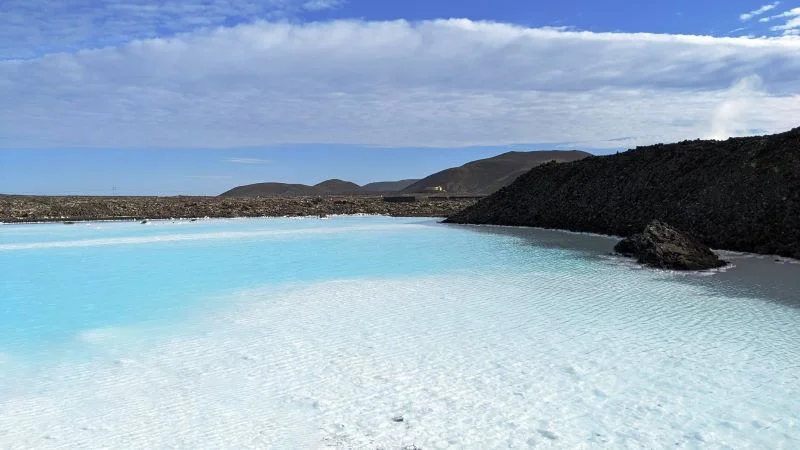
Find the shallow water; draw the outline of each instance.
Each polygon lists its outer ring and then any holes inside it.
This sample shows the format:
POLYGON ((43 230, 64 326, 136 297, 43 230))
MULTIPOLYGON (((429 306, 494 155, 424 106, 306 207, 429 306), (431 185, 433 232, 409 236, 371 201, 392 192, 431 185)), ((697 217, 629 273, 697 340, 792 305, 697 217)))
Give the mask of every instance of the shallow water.
POLYGON ((643 269, 628 261, 607 256, 616 241, 603 237, 539 230, 439 225, 432 220, 340 216, 332 219, 266 219, 123 223, 0 225, 0 448, 359 448, 551 448, 609 447, 616 448, 800 448, 800 265, 751 255, 724 254, 735 267, 710 274, 681 274, 643 269))

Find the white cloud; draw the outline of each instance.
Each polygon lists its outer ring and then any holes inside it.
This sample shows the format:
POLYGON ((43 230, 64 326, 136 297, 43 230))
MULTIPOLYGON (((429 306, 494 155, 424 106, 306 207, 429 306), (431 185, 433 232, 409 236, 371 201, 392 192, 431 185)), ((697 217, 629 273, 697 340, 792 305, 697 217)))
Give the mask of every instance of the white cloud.
POLYGON ((773 3, 764 5, 757 9, 740 15, 740 21, 747 21, 753 18, 764 14, 774 9, 780 5, 781 1, 776 1, 773 3))
POLYGON ((793 8, 784 12, 783 13, 771 16, 771 19, 790 17, 795 17, 800 16, 800 7, 796 7, 798 8, 793 8))
POLYGON ((783 34, 785 36, 791 36, 800 34, 800 7, 788 10, 783 13, 761 18, 758 22, 767 23, 777 21, 783 22, 783 24, 770 27, 771 31, 783 34))
POLYGON ((711 126, 711 131, 707 138, 720 140, 736 135, 739 130, 747 129, 746 112, 750 109, 756 107, 766 96, 763 90, 763 81, 759 76, 753 75, 741 79, 732 85, 726 95, 725 100, 720 103, 715 110, 711 126))
POLYGON ((281 20, 293 18, 304 12, 313 12, 340 7, 346 0, 2 0, 0 8, 0 58, 19 57, 27 58, 58 51, 71 51, 81 48, 97 48, 109 45, 117 45, 131 40, 170 36, 199 29, 251 22, 258 20, 281 20))
POLYGON ((587 146, 609 147, 640 144, 698 137, 710 134, 719 106, 730 99, 729 87, 739 79, 758 74, 764 82, 758 98, 726 132, 745 135, 755 129, 778 131, 800 125, 800 39, 788 37, 750 39, 646 34, 576 32, 460 20, 441 20, 416 23, 344 21, 304 24, 266 22, 185 34, 167 39, 142 40, 103 49, 51 55, 29 60, 0 61, 0 148, 38 147, 225 148, 300 143, 332 143, 386 146, 456 146, 551 142, 580 142, 587 146))
POLYGON ((320 11, 325 10, 334 9, 340 6, 344 2, 340 0, 309 0, 302 4, 303 9, 310 11, 320 11))
POLYGON ((229 158, 224 161, 230 163, 242 164, 255 165, 266 164, 271 161, 263 159, 257 158, 229 158))
POLYGON ((784 24, 771 27, 771 31, 781 32, 785 35, 795 35, 800 34, 800 7, 794 8, 783 13, 770 17, 771 20, 780 19, 788 19, 784 24))

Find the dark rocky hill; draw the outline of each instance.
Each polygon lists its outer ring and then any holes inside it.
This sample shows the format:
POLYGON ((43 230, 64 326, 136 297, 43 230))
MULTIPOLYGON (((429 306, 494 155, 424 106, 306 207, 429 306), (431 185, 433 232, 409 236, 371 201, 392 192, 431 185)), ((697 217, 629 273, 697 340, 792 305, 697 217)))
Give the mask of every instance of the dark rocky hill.
POLYGON ((713 248, 773 254, 800 258, 800 127, 777 135, 728 139, 724 141, 699 140, 642 147, 615 155, 592 157, 570 163, 548 164, 534 168, 510 185, 446 220, 452 223, 515 225, 544 227, 627 236, 639 232, 652 220, 661 220, 688 232, 713 248))
POLYGON ((441 186, 447 193, 466 194, 489 194, 511 183, 519 176, 536 166, 553 160, 561 162, 574 161, 590 156, 589 153, 578 151, 533 151, 531 152, 509 152, 490 158, 470 162, 459 167, 451 168, 433 174, 407 187, 402 191, 408 193, 423 192, 436 186, 441 186))

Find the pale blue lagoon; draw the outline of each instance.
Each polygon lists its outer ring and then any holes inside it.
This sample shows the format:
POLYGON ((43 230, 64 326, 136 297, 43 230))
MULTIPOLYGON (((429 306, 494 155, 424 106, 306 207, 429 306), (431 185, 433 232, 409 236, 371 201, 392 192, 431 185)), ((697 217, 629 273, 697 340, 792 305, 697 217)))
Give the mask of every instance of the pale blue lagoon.
POLYGON ((609 256, 615 239, 547 230, 442 225, 433 219, 369 217, 259 219, 0 225, 0 448, 425 448, 800 448, 800 264, 770 257, 724 253, 734 266, 717 272, 683 274, 643 269, 627 260, 609 256))

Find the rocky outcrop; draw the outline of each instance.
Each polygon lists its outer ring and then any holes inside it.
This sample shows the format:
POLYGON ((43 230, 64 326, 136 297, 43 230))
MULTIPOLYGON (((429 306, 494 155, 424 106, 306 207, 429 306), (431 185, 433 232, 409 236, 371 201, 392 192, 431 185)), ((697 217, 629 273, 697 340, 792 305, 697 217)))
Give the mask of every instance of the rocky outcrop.
POLYGON ((629 237, 619 242, 614 249, 617 253, 627 256, 636 257, 639 263, 658 268, 678 270, 703 270, 717 268, 725 265, 711 249, 694 238, 662 222, 656 220, 647 225, 643 232, 629 237))
POLYGON ((579 161, 538 166, 520 177, 515 182, 447 220, 454 223, 488 224, 543 227, 624 236, 640 232, 652 219, 658 219, 688 233, 712 248, 781 255, 800 259, 800 128, 782 134, 730 139, 725 141, 701 140, 643 147, 614 155, 590 157, 579 161))

